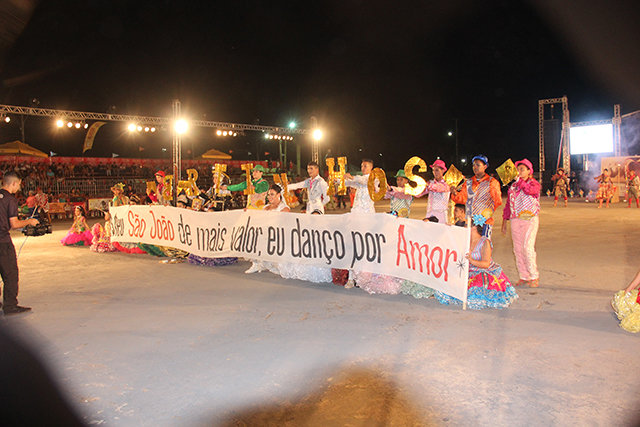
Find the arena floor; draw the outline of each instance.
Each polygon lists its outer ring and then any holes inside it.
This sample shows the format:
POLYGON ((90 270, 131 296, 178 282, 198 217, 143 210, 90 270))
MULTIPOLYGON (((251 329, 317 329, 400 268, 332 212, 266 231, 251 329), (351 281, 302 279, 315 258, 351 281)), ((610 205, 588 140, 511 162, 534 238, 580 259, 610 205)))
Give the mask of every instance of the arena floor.
MULTIPOLYGON (((572 201, 567 208, 553 208, 549 199, 544 198, 537 247, 542 287, 517 289, 520 297, 508 310, 471 311, 405 296, 370 295, 360 290, 281 279, 269 273, 244 275, 248 262, 217 268, 161 263, 157 257, 120 254, 95 254, 86 248, 62 247, 59 243, 70 223, 57 223, 52 235, 28 239, 19 257, 21 277, 20 303, 34 307, 32 313, 5 318, 4 326, 24 335, 53 372, 72 403, 88 424, 127 425, 290 425, 294 426, 449 425, 629 425, 640 421, 640 337, 621 330, 609 303, 614 292, 625 287, 639 268, 640 209, 625 209, 621 203, 605 210, 581 201, 572 201)), ((510 239, 494 231, 494 258, 515 282, 517 278, 510 239)), ((414 216, 421 217, 425 210, 424 201, 414 205, 414 216)), ((13 241, 18 249, 25 238, 17 232, 13 241)))

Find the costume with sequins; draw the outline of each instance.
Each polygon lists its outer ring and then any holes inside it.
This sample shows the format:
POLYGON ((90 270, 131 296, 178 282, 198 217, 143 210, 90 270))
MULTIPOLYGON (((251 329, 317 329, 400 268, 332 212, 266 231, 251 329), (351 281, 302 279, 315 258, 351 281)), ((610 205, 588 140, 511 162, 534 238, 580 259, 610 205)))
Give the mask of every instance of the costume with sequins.
MULTIPOLYGON (((468 307, 473 309, 494 308, 507 308, 518 296, 514 288, 500 266, 492 261, 488 268, 481 268, 470 264, 469 269, 469 275, 467 299, 467 303, 468 307)), ((491 245, 491 241, 485 237, 481 237, 469 255, 477 261, 482 261, 482 249, 485 244, 491 245)), ((461 304, 461 301, 455 298, 436 290, 435 297, 439 302, 446 305, 453 304, 461 304)))

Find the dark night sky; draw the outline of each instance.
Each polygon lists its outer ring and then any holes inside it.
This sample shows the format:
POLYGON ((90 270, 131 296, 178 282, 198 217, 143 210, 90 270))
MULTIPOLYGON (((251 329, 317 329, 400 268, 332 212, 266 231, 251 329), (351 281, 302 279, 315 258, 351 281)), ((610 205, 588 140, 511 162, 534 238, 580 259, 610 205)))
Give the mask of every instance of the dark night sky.
MULTIPOLYGON (((624 113, 640 109, 638 35, 635 30, 637 8, 627 1, 605 7, 605 2, 586 1, 564 6, 564 2, 486 1, 408 2, 344 1, 316 2, 240 1, 70 1, 51 0, 39 2, 14 39, 5 35, 0 53, 0 102, 24 106, 35 96, 43 107, 104 112, 113 104, 119 113, 169 116, 172 97, 179 98, 188 117, 235 122, 286 125, 291 118, 306 126, 314 114, 328 134, 322 146, 349 157, 351 162, 363 155, 381 159, 387 170, 398 169, 411 155, 419 155, 429 162, 441 155, 449 164, 454 154, 453 139, 446 136, 458 118, 460 154, 469 156, 481 151, 500 162, 508 157, 537 159, 537 99, 568 95, 573 122, 612 117, 614 103, 622 103, 624 113)), ((170 139, 169 133, 134 137, 122 135, 121 128, 112 123, 99 132, 92 155, 137 155, 139 146, 145 147, 144 155, 157 156, 170 139)), ((27 122, 27 142, 44 150, 80 156, 83 135, 74 132, 54 133, 50 122, 31 118, 27 122)), ((186 143, 198 155, 212 146, 239 153, 251 149, 252 136, 224 141, 203 130, 193 132, 186 143)), ((1 125, 0 143, 20 137, 17 126, 1 125)), ((8 1, 0 0, 0 14, 13 12, 8 1)), ((297 140, 305 145, 303 162, 308 158, 308 140, 297 140)), ((262 151, 276 151, 264 144, 262 151)))

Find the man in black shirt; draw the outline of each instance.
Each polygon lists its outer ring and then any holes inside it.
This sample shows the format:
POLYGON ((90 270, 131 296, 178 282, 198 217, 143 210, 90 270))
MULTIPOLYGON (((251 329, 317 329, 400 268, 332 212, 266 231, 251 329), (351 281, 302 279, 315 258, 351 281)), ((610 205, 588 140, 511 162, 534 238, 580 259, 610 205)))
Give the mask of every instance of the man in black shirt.
POLYGON ((16 252, 9 231, 16 228, 21 228, 28 225, 37 225, 39 220, 32 218, 24 220, 18 220, 18 204, 16 198, 12 195, 20 189, 21 181, 14 172, 8 172, 2 179, 2 189, 0 189, 0 275, 4 283, 3 290, 3 302, 2 309, 5 315, 15 314, 31 310, 30 307, 19 306, 17 298, 18 292, 18 280, 19 276, 16 252))

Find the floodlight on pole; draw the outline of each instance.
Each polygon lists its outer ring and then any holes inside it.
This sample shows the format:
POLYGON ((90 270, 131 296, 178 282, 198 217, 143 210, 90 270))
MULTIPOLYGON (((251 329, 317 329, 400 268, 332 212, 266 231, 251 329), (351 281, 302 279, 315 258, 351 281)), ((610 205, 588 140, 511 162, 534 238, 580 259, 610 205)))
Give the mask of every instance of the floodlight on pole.
POLYGON ((189 127, 188 122, 183 119, 179 119, 175 121, 174 130, 179 134, 183 134, 187 132, 189 127))
POLYGON ((312 135, 314 140, 316 141, 320 141, 323 137, 323 133, 321 129, 314 129, 312 135))
POLYGON ((289 128, 291 129, 295 129, 297 125, 295 121, 291 121, 289 124, 289 128))

